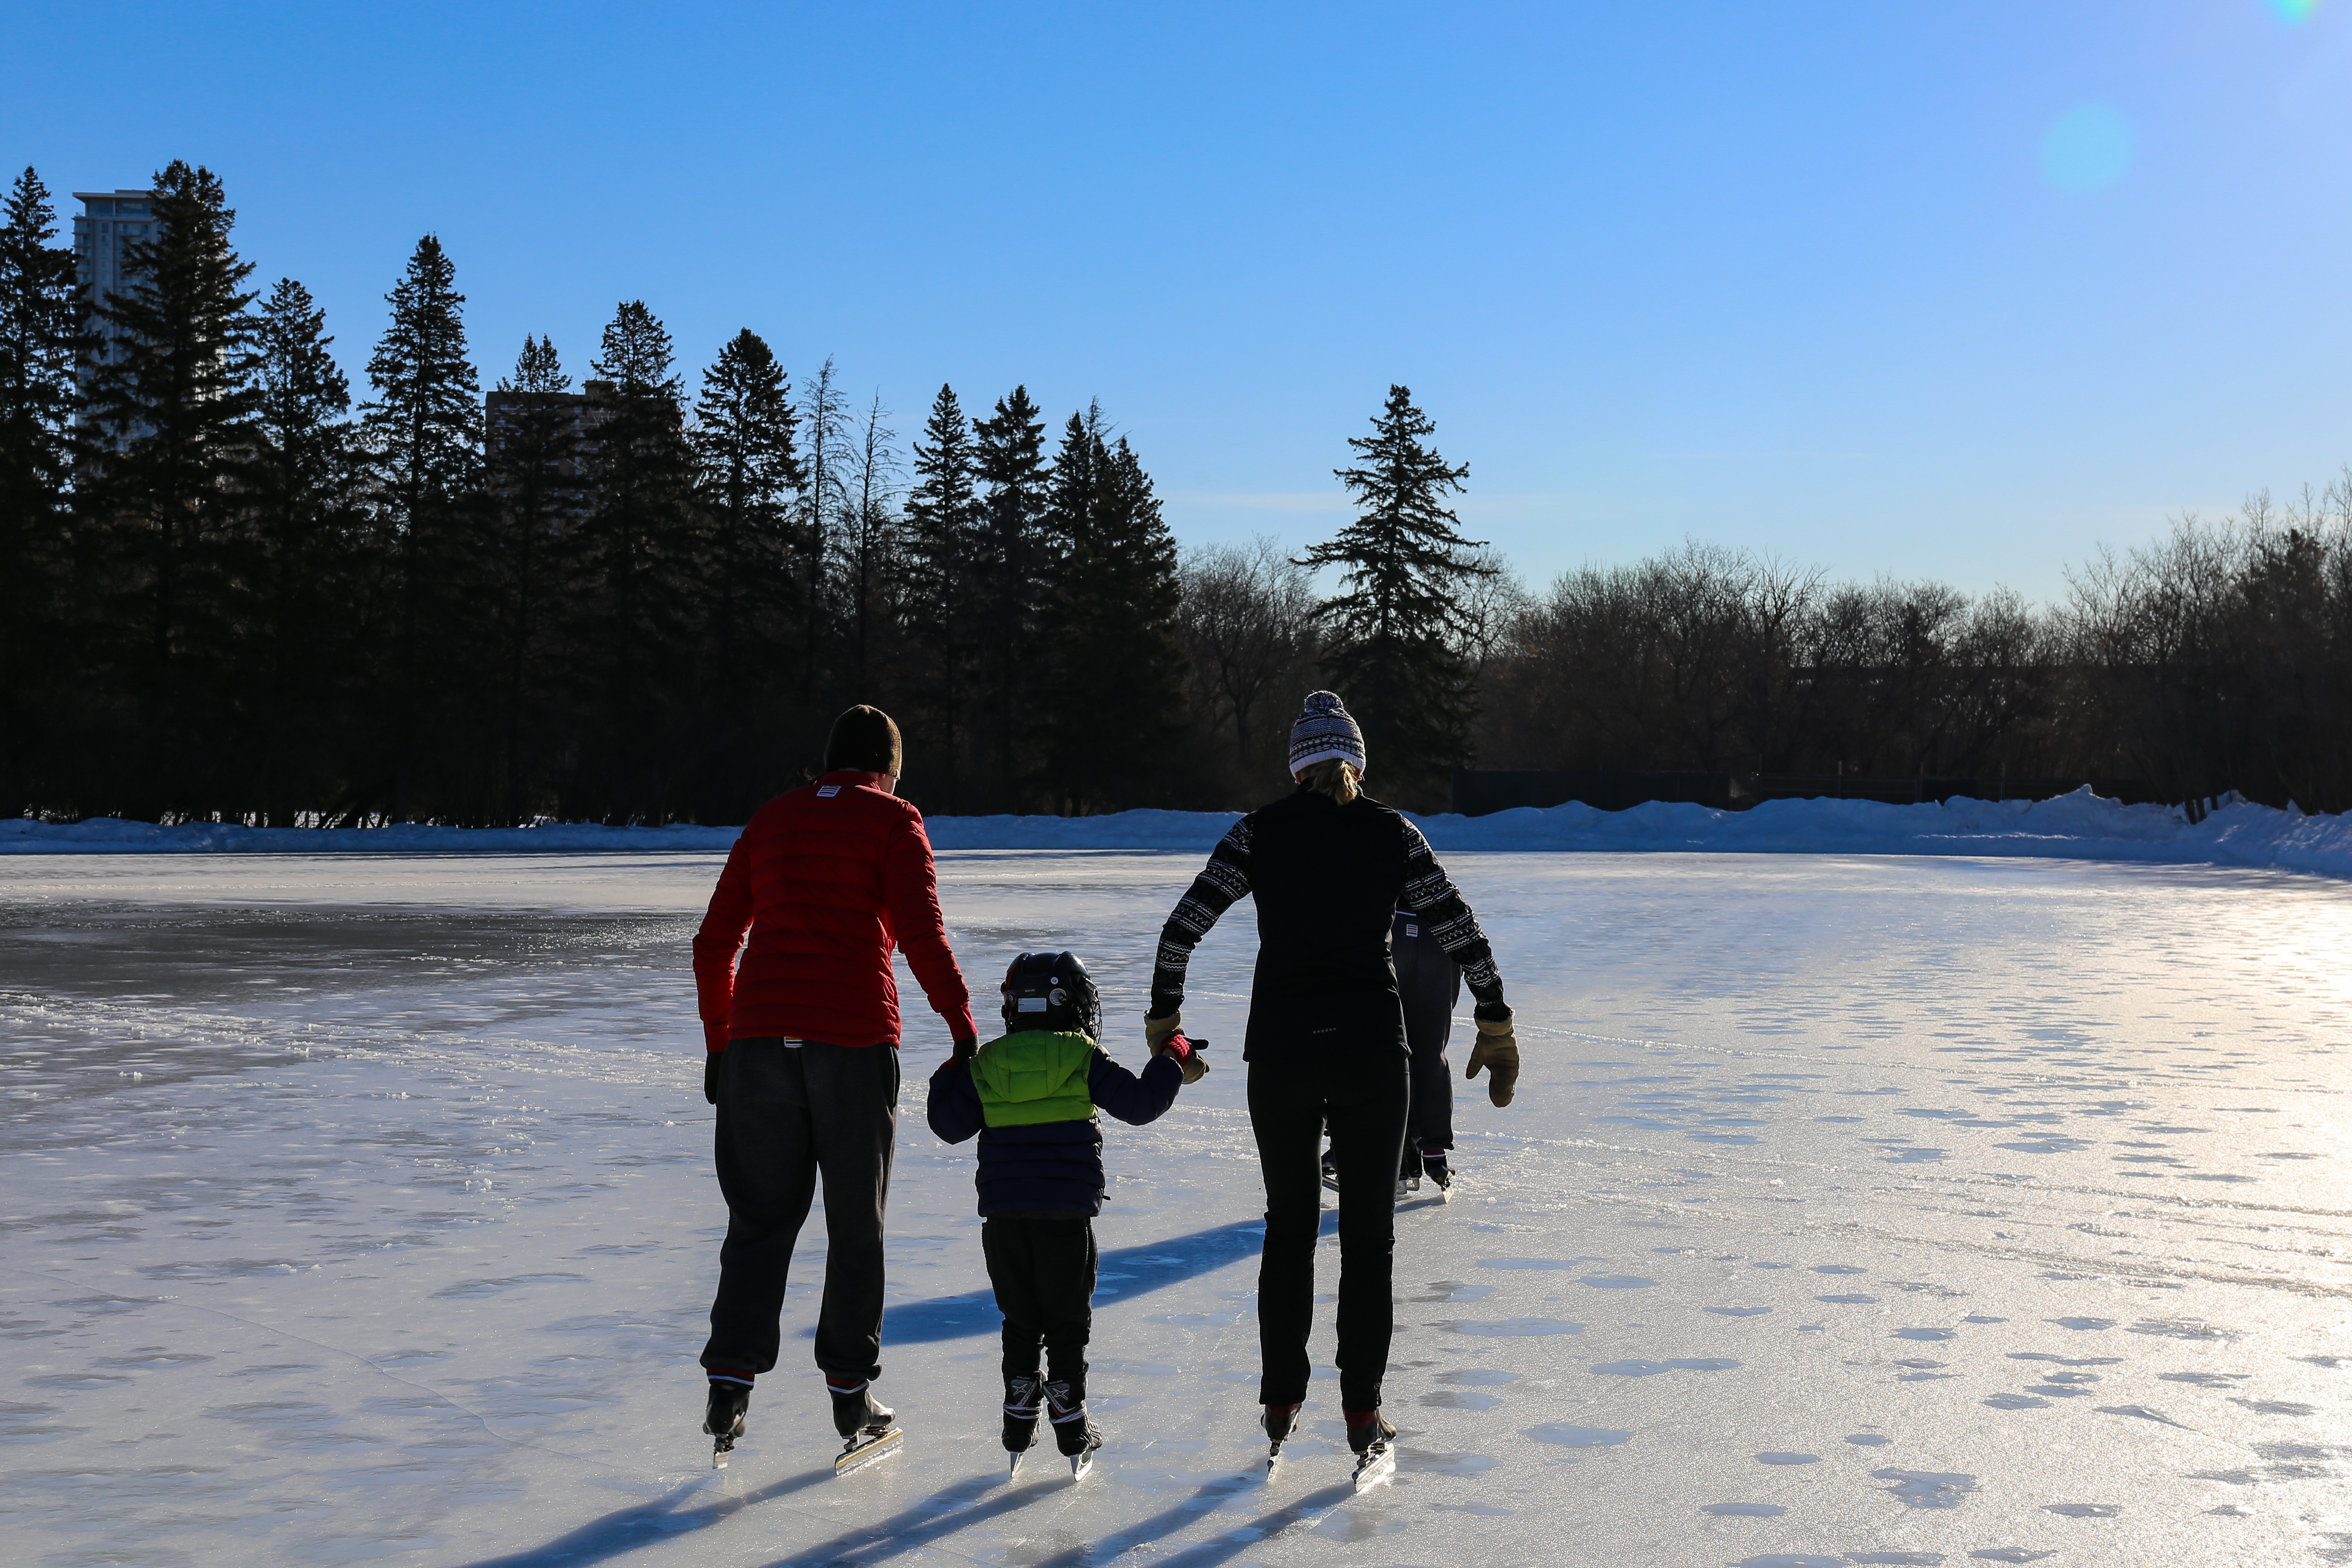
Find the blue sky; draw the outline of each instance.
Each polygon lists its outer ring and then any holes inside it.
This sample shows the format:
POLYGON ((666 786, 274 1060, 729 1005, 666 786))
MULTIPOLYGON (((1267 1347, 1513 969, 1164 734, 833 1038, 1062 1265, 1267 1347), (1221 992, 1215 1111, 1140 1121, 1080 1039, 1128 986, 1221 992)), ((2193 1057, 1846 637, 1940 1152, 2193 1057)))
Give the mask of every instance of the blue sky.
POLYGON ((530 332, 549 332, 576 375, 617 300, 643 297, 670 325, 690 373, 748 324, 801 376, 831 353, 856 396, 878 389, 910 432, 942 379, 977 409, 1021 381, 1056 416, 1094 396, 1137 444, 1187 542, 1266 533, 1303 545, 1342 520, 1331 470, 1393 380, 1409 384, 1472 479, 1461 515, 1537 582, 1581 561, 1625 561, 1690 536, 1767 551, 1847 576, 1921 575, 2051 597, 2096 544, 2143 541, 2179 511, 2224 512, 2252 489, 2326 482, 2352 453, 2352 0, 1899 5, 943 6, 724 5, 81 6, 0 2, 0 161, 35 164, 55 191, 137 185, 174 155, 222 174, 260 279, 299 276, 319 295, 354 370, 383 321, 382 299, 420 233, 437 232, 457 264, 486 384, 530 332))

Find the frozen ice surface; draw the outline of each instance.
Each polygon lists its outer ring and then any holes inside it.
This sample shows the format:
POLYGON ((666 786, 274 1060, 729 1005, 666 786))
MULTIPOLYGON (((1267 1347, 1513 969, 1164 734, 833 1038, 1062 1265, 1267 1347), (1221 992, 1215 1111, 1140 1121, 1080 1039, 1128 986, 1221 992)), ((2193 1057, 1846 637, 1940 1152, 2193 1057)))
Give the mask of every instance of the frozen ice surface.
MULTIPOLYGON (((9 861, 0 878, 0 1003, 10 1115, 0 1131, 0 1537, 8 1561, 76 1564, 1115 1563, 2235 1564, 2352 1560, 2344 1076, 2352 886, 2270 872, 2035 858, 1453 853, 1448 861, 1496 939, 1527 1056, 1517 1104, 1499 1112, 1465 1089, 1454 1197, 1402 1205, 1390 1414, 1402 1430, 1394 1483, 1357 1497, 1328 1371, 1271 1481, 1255 1420, 1257 1183, 1236 1056, 1253 933, 1245 903, 1202 946, 1186 1013, 1217 1068, 1150 1129, 1111 1125, 1093 1394, 1110 1443, 1083 1488, 1043 1462, 1003 1482, 993 1337, 965 1148, 939 1147, 921 1124, 919 1086, 947 1041, 916 1004, 891 1215, 891 1304, 881 1389, 908 1430, 901 1456, 837 1482, 825 1402, 803 1355, 824 1237, 814 1217, 787 1309, 788 1364, 761 1385, 730 1469, 711 1472, 696 1365, 720 1230, 685 948, 717 863, 701 853, 538 857, 49 856, 9 861)), ((1021 946, 1075 946, 1105 979, 1116 1050, 1133 1062, 1155 930, 1195 864, 1192 853, 955 852, 941 866, 958 951, 982 984, 1021 946)))

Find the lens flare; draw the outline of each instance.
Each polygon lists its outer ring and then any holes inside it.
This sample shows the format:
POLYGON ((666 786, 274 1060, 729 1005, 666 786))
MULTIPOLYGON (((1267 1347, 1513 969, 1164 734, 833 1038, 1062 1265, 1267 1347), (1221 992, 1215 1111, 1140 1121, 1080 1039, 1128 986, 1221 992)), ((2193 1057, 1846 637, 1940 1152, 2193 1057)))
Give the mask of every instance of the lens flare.
POLYGON ((2270 7, 2279 19, 2289 26, 2296 26, 2309 19, 2316 10, 2318 0, 2268 0, 2270 7))
POLYGON ((2046 134, 2042 146, 2042 164, 2046 178, 2059 189, 2074 193, 2090 193, 2115 184, 2129 167, 2134 151, 2131 126, 2122 114, 2109 106, 2095 103, 2079 106, 2060 116, 2046 134))

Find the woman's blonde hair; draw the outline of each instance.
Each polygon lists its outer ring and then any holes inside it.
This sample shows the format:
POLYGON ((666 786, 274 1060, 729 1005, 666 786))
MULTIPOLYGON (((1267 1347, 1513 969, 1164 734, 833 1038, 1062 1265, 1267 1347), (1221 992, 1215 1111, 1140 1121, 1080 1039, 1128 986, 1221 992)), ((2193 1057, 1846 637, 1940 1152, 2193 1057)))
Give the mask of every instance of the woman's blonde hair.
POLYGON ((1330 797, 1337 803, 1346 805, 1359 795, 1358 784, 1360 774, 1355 765, 1342 759, 1327 759, 1310 764, 1300 773, 1300 782, 1309 789, 1330 797))

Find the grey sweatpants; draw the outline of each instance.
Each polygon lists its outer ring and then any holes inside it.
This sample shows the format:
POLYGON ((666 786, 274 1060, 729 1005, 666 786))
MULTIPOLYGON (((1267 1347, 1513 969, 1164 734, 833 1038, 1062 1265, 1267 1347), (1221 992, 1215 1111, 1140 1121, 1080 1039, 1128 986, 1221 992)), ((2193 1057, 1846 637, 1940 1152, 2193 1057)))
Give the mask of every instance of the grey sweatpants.
POLYGON ((1445 1051, 1449 1040, 1453 1011, 1461 990, 1461 970, 1433 939, 1417 915, 1399 911, 1392 920, 1391 955, 1401 994, 1411 1062, 1411 1093, 1407 1147, 1425 1153, 1449 1150, 1454 1146, 1452 1115, 1454 1086, 1445 1051))

